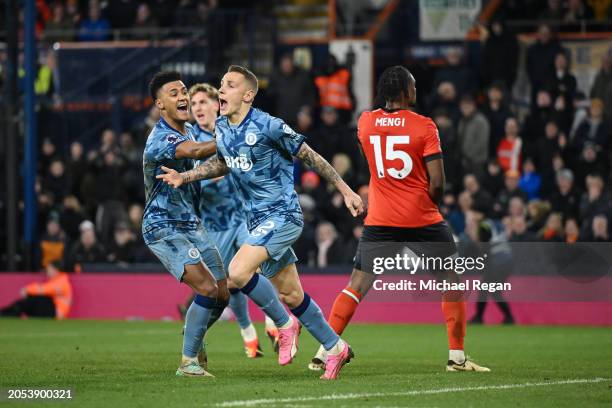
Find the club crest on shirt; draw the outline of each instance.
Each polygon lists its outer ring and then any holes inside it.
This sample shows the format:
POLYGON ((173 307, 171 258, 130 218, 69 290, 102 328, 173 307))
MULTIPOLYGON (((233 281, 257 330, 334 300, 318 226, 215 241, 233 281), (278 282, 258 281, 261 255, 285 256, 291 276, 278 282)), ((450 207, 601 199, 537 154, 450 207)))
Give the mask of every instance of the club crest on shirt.
POLYGON ((197 259, 200 257, 200 253, 198 249, 196 248, 190 248, 188 252, 188 256, 193 259, 197 259))
POLYGON ((166 137, 167 141, 172 144, 176 144, 178 140, 178 137, 175 135, 171 134, 166 137))
POLYGON ((257 142, 257 138, 256 134, 251 132, 252 133, 247 133, 245 137, 245 141, 247 145, 252 146, 257 142))

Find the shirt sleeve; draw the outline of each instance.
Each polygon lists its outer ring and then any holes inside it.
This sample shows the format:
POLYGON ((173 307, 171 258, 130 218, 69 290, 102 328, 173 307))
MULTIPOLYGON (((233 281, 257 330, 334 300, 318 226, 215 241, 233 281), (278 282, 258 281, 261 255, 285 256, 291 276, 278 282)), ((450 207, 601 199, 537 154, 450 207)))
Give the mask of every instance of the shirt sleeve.
POLYGON ((157 161, 171 160, 175 160, 176 149, 178 145, 184 142, 190 140, 194 140, 188 135, 182 135, 175 133, 168 133, 161 135, 159 139, 156 144, 155 154, 157 161))
POLYGON ((296 132, 282 120, 278 118, 274 118, 270 123, 270 135, 274 143, 283 151, 293 156, 297 154, 301 146, 304 142, 306 138, 305 136, 296 132))
POLYGON ((438 130, 434 122, 430 120, 426 126, 425 136, 425 140, 423 153, 423 158, 425 162, 442 158, 442 152, 440 140, 438 130))

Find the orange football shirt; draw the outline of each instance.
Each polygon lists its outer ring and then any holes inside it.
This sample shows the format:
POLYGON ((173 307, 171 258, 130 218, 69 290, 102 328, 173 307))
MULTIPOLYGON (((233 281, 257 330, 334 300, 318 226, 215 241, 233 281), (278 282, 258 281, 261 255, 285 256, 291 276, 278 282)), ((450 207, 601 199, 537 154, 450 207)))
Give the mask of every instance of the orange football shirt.
POLYGON ((390 111, 378 109, 362 113, 358 122, 358 137, 370 168, 369 202, 365 225, 414 228, 440 223, 444 219, 429 195, 429 182, 426 167, 426 161, 441 158, 442 154, 437 127, 431 119, 403 109, 390 111))

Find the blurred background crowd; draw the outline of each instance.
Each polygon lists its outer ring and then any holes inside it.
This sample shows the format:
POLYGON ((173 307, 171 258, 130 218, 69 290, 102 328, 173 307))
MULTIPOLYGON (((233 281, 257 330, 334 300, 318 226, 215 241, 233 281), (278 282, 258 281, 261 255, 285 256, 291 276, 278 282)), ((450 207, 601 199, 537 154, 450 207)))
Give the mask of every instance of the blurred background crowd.
MULTIPOLYGON (((440 64, 429 66, 407 64, 415 73, 419 97, 415 111, 431 117, 437 124, 444 154, 447 188, 440 208, 458 240, 466 237, 466 221, 474 216, 494 222, 509 241, 532 242, 612 241, 612 199, 610 183, 612 116, 612 48, 602 57, 597 75, 588 86, 580 86, 572 71, 570 53, 559 40, 560 29, 573 31, 582 20, 607 20, 612 12, 612 1, 551 0, 545 1, 504 1, 487 23, 478 27, 477 51, 480 60, 476 65, 461 47, 449 48, 440 64), (507 22, 536 17, 542 22, 530 33, 533 39, 521 56, 517 34, 507 22), (527 77, 528 90, 517 96, 517 80, 521 72, 527 77)), ((156 261, 143 242, 140 231, 144 203, 142 153, 147 134, 160 116, 154 107, 119 133, 111 126, 99 132, 94 143, 72 138, 68 144, 47 136, 43 130, 54 127, 41 116, 36 188, 38 209, 38 264, 41 268, 59 259, 72 271, 87 263, 113 263, 121 265, 156 261)), ((275 65, 256 104, 287 121, 298 132, 307 136, 308 143, 332 164, 349 185, 367 201, 369 173, 356 141, 355 118, 358 114, 351 86, 352 66, 340 64, 331 54, 320 63, 306 68, 290 52, 277 52, 275 65), (341 88, 331 92, 330 84, 341 88)), ((37 33, 41 41, 105 41, 113 38, 113 29, 133 28, 124 39, 147 39, 147 29, 205 24, 209 15, 218 8, 247 7, 247 2, 181 0, 39 1, 37 33)), ((364 220, 351 218, 340 197, 315 173, 296 163, 296 186, 305 218, 305 227, 295 249, 302 263, 315 267, 351 264, 364 220)), ((51 55, 40 64, 36 93, 54 100, 54 63, 51 55)), ((345 16, 341 18, 343 30, 351 32, 345 16)), ((219 78, 208 78, 215 86, 219 78)))

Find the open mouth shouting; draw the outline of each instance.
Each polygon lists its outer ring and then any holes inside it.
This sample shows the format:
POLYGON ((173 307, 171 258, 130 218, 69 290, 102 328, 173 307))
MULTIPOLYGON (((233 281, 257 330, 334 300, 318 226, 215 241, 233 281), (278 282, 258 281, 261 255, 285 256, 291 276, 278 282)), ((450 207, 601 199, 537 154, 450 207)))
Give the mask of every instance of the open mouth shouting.
POLYGON ((219 98, 219 102, 220 110, 221 114, 222 114, 226 113, 228 108, 229 108, 228 102, 225 99, 219 98))

